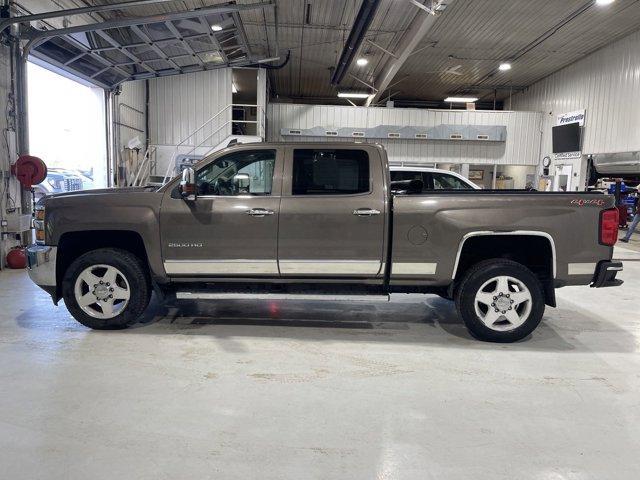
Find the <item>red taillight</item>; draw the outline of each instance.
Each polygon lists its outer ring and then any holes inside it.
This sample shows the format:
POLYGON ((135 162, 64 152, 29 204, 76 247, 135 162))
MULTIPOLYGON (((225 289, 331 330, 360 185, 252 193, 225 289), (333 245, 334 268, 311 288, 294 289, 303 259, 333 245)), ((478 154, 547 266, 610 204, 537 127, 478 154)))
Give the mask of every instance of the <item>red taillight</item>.
POLYGON ((619 213, 617 209, 609 209, 601 212, 600 217, 600 235, 599 242, 604 245, 613 246, 617 242, 618 236, 619 213))

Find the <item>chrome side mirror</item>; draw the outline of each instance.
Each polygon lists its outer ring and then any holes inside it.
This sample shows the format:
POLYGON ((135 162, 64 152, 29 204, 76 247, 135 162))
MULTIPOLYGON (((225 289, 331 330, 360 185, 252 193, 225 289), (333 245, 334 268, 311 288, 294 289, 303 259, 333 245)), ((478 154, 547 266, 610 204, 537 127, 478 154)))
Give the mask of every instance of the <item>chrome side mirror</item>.
POLYGON ((250 176, 245 173, 237 173, 233 178, 234 183, 236 192, 240 194, 248 194, 250 191, 250 176))
POLYGON ((195 170, 191 167, 186 167, 182 172, 182 179, 180 183, 180 193, 184 201, 195 201, 197 197, 197 191, 195 177, 195 170))

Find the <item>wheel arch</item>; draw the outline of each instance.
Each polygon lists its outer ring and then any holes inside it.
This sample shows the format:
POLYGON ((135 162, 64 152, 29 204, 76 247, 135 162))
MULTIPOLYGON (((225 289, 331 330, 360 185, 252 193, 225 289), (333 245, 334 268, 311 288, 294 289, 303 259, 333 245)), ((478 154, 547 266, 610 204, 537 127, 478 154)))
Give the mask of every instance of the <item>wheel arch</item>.
POLYGON ((87 231, 74 231, 63 233, 58 242, 58 252, 56 266, 56 294, 54 299, 56 303, 62 296, 62 280, 66 271, 73 261, 82 255, 90 251, 102 248, 118 248, 129 252, 139 258, 147 272, 149 272, 149 261, 145 245, 141 235, 137 232, 129 230, 91 230, 87 231))
POLYGON ((545 303, 552 307, 556 306, 554 281, 557 273, 557 258, 555 241, 552 235, 544 231, 526 230, 517 230, 513 231, 475 231, 465 234, 459 242, 452 274, 452 285, 454 289, 469 268, 481 261, 495 258, 510 259, 522 264, 531 270, 538 278, 542 285, 545 295, 545 303))

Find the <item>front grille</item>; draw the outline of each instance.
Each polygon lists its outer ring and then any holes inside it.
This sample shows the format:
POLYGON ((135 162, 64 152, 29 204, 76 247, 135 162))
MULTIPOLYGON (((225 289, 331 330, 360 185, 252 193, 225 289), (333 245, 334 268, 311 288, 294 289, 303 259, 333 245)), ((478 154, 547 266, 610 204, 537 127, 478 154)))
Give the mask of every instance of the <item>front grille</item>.
POLYGON ((67 191, 74 191, 81 190, 82 188, 82 183, 81 179, 77 178, 65 178, 64 181, 64 190, 67 191))

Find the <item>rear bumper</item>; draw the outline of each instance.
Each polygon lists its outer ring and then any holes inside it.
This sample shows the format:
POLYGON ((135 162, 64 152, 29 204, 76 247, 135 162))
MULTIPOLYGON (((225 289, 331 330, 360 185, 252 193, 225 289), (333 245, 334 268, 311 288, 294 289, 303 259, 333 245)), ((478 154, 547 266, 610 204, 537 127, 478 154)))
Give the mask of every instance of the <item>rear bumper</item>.
POLYGON ((57 247, 38 245, 31 245, 26 248, 28 267, 28 272, 29 276, 34 283, 46 291, 54 297, 57 288, 56 281, 56 269, 57 247))
POLYGON ((623 270, 623 266, 622 262, 616 261, 602 261, 598 263, 591 286, 592 288, 600 288, 622 285, 623 281, 616 278, 617 273, 623 270))

